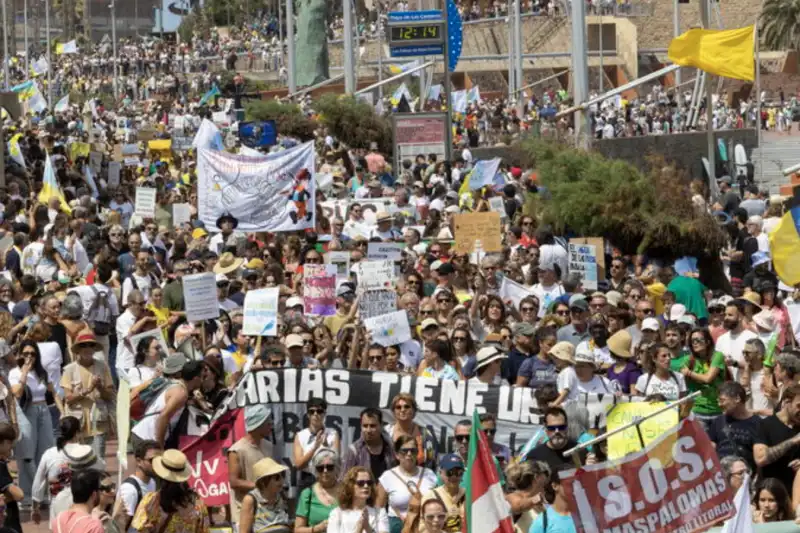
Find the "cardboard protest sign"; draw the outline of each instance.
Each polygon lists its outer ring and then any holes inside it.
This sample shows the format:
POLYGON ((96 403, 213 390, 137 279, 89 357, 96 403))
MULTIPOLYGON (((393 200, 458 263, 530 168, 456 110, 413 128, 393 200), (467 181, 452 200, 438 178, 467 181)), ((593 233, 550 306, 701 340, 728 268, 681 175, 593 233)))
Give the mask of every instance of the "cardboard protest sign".
POLYGON ((455 215, 455 249, 457 253, 463 254, 477 251, 476 247, 479 242, 481 252, 502 252, 502 238, 500 216, 497 212, 478 212, 455 215))
POLYGON ((348 252, 332 251, 325 254, 327 264, 336 265, 336 275, 338 280, 345 280, 349 278, 350 272, 350 253, 348 252))
POLYGON ((584 244, 577 244, 570 242, 568 246, 569 258, 569 271, 572 273, 578 273, 581 278, 584 289, 595 291, 598 287, 597 249, 594 245, 584 244))
POLYGON ((356 270, 359 292, 372 289, 394 288, 396 280, 394 265, 392 261, 384 260, 382 261, 361 261, 356 266, 356 270))
POLYGON ((191 221, 191 205, 187 203, 177 203, 172 205, 173 209, 173 226, 178 227, 182 224, 187 223, 191 221))
POLYGON ((303 271, 304 275, 303 289, 304 313, 309 316, 331 316, 336 314, 336 266, 332 265, 318 265, 306 264, 303 271))
POLYGON ((505 205, 504 201, 502 197, 497 196, 489 198, 489 204, 491 211, 499 213, 502 219, 507 218, 507 214, 505 209, 505 205))
MULTIPOLYGON (((643 448, 642 443, 646 446, 668 432, 678 424, 678 409, 671 410, 646 420, 638 425, 639 431, 634 426, 608 439, 608 458, 612 460, 621 458, 630 453, 637 452, 643 448)), ((609 432, 642 418, 663 408, 666 404, 662 402, 617 403, 606 415, 607 428, 609 432)))
POLYGON ((371 333, 373 341, 383 346, 393 346, 404 342, 411 339, 411 333, 408 321, 408 316, 405 311, 397 311, 387 314, 365 319, 364 324, 367 330, 371 333))
POLYGON ((368 318, 387 314, 397 310, 397 298, 396 293, 392 290, 370 290, 363 293, 359 301, 359 315, 362 320, 368 318))
POLYGON ((150 187, 137 187, 135 195, 135 214, 145 218, 155 218, 156 199, 157 189, 150 187))
POLYGON ((90 154, 90 166, 92 170, 96 175, 100 174, 102 167, 103 155, 101 152, 92 151, 90 154))
POLYGON ((202 273, 183 276, 182 280, 182 284, 186 316, 189 322, 203 321, 209 319, 216 319, 220 316, 219 303, 217 297, 216 277, 214 273, 202 273))
POLYGON ((369 261, 374 261, 385 260, 396 261, 402 259, 402 251, 405 247, 405 243, 370 242, 369 241, 367 257, 369 261))
MULTIPOLYGON (((119 450, 127 450, 127 446, 130 434, 130 387, 126 379, 120 379, 118 388, 116 405, 117 439, 120 447, 119 450)), ((118 459, 120 466, 123 470, 127 469, 127 453, 122 453, 118 452, 118 459)))
POLYGON ((277 336, 279 293, 279 288, 275 287, 248 291, 245 296, 243 315, 243 330, 245 335, 252 336, 277 336))
POLYGON ((729 518, 736 512, 731 489, 721 468, 716 451, 700 424, 692 418, 687 418, 640 452, 627 455, 623 459, 560 472, 561 484, 578 532, 605 532, 635 530, 648 531, 694 532, 707 530, 713 523, 729 518))

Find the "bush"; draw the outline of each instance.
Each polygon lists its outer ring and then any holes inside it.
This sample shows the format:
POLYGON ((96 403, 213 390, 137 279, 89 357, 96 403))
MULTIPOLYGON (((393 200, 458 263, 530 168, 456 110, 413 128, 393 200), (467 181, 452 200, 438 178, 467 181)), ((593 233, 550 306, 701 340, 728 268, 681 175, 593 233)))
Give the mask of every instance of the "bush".
POLYGON ((376 142, 382 152, 388 154, 393 151, 391 125, 389 120, 376 114, 373 107, 367 103, 352 96, 337 95, 329 93, 322 96, 312 105, 319 115, 318 120, 329 129, 332 135, 346 143, 349 147, 368 149, 371 142, 376 142))
POLYGON ((281 102, 274 100, 256 100, 244 102, 246 116, 247 120, 275 120, 279 134, 297 137, 303 142, 315 139, 314 130, 317 126, 316 122, 305 116, 299 107, 295 104, 281 102))

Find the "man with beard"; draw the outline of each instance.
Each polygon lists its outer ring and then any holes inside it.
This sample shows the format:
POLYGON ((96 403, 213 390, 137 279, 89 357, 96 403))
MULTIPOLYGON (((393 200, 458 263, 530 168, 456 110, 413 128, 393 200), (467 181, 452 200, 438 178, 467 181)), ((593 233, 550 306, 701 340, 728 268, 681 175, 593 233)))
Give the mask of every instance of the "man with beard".
MULTIPOLYGON (((577 441, 568 438, 568 418, 566 413, 561 407, 552 407, 545 410, 544 416, 545 426, 545 432, 548 438, 547 442, 539 445, 528 454, 527 460, 532 461, 542 461, 546 463, 550 466, 551 471, 556 471, 562 465, 568 465, 572 464, 571 459, 563 455, 563 452, 577 446, 577 441)), ((583 456, 580 461, 583 462, 583 456)))
POLYGON ((123 481, 119 488, 113 514, 114 519, 119 527, 119 531, 127 531, 138 505, 146 494, 154 491, 156 487, 152 465, 152 461, 163 452, 158 443, 152 440, 145 440, 138 443, 134 449, 134 456, 136 463, 136 470, 133 475, 123 481))
POLYGON ((743 305, 738 301, 734 300, 725 307, 725 311, 723 325, 726 331, 717 340, 715 346, 716 351, 720 352, 725 356, 726 364, 730 367, 736 368, 735 378, 738 382, 740 369, 746 365, 743 351, 747 341, 759 337, 756 333, 744 328, 743 324, 744 310, 743 305))
POLYGON ((800 385, 794 384, 784 389, 782 408, 777 414, 761 420, 753 449, 753 456, 755 463, 759 468, 763 478, 775 478, 782 482, 785 487, 792 487, 795 476, 795 469, 800 463, 800 385))
POLYGON ((577 347, 576 351, 582 349, 593 354, 598 368, 609 368, 614 362, 607 345, 608 334, 607 321, 604 315, 600 313, 596 313, 589 318, 588 327, 590 338, 581 342, 577 347))

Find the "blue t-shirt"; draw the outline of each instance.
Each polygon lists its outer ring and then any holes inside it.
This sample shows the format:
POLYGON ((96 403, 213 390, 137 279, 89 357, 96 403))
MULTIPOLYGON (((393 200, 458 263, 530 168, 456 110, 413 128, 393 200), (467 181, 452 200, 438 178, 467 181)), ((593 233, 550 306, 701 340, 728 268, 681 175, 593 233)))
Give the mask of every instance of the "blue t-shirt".
POLYGON ((571 515, 562 515, 554 511, 551 506, 547 506, 545 513, 547 514, 547 528, 545 531, 544 522, 544 513, 538 516, 531 526, 528 533, 578 533, 571 515))
POLYGON ((526 359, 522 364, 519 370, 518 376, 525 377, 529 379, 528 387, 536 389, 541 387, 546 384, 550 383, 555 384, 557 380, 557 372, 554 364, 550 361, 544 361, 537 356, 533 356, 526 359))

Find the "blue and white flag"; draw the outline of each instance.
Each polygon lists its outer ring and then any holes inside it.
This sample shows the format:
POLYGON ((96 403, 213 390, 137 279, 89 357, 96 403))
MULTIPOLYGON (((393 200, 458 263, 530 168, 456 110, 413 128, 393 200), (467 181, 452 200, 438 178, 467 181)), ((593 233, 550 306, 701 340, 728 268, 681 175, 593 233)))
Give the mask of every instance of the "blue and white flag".
POLYGON ((209 101, 215 97, 222 95, 219 89, 215 84, 200 100, 199 105, 205 105, 209 101))
POLYGON ((467 97, 467 103, 471 104, 472 103, 480 103, 481 99, 480 93, 478 85, 474 85, 469 91, 467 97))
POLYGON ((467 90, 459 90, 451 93, 452 104, 453 108, 453 112, 464 114, 467 108, 467 90))
POLYGON ((520 451, 518 455, 518 460, 521 462, 526 460, 528 454, 541 443, 546 440, 546 436, 544 432, 544 428, 539 428, 534 434, 527 442, 520 451))
POLYGON ((199 128, 192 142, 192 147, 198 149, 207 149, 220 151, 224 151, 224 143, 219 129, 214 123, 207 119, 203 119, 199 128))
POLYGON ((34 76, 38 76, 47 73, 49 69, 49 65, 45 57, 41 57, 31 65, 32 73, 33 71, 34 76))
POLYGON ((443 90, 443 86, 441 84, 437 84, 430 87, 428 91, 427 100, 431 100, 438 101, 440 97, 443 90))
POLYGON ((65 112, 68 110, 69 106, 69 94, 67 94, 60 100, 56 103, 54 110, 56 112, 65 112))
POLYGON ((469 190, 476 190, 486 186, 492 186, 493 184, 501 162, 501 158, 495 158, 491 160, 481 160, 477 162, 469 175, 469 190))

